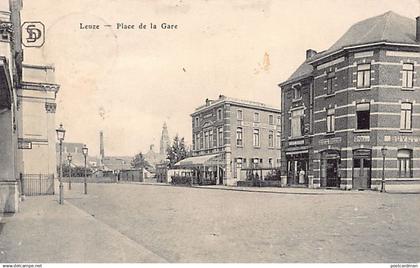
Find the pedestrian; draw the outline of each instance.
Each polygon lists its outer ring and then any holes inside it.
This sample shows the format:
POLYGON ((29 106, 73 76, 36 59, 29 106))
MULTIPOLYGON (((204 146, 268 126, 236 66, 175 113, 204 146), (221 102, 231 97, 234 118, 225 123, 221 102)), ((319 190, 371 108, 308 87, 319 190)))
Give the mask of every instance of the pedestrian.
POLYGON ((299 184, 304 184, 305 182, 305 172, 302 168, 299 173, 299 184))

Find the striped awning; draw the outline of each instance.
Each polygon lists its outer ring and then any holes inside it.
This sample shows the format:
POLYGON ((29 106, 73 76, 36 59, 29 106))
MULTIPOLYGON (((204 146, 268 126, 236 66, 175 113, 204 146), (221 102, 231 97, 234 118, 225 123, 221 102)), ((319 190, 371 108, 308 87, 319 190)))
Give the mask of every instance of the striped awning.
POLYGON ((182 160, 176 163, 175 166, 178 167, 183 167, 188 168, 192 167, 205 166, 216 165, 220 165, 224 164, 222 157, 222 154, 209 154, 211 155, 206 155, 190 157, 182 160))

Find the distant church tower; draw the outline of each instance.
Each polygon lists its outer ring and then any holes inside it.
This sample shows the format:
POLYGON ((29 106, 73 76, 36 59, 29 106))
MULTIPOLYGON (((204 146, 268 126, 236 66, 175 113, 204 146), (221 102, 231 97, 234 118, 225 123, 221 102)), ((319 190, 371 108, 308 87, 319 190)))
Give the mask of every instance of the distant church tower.
POLYGON ((169 148, 170 144, 170 142, 167 127, 166 122, 164 122, 162 130, 161 138, 160 143, 160 149, 159 153, 162 155, 166 155, 167 153, 167 148, 169 148))

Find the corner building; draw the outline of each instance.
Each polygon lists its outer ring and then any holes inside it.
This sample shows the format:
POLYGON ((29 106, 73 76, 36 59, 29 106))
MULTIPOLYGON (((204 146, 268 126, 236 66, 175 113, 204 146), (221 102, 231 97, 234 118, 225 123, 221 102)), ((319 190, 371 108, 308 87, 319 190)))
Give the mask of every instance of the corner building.
POLYGON ((198 169, 198 176, 215 184, 235 185, 240 180, 246 180, 244 168, 255 167, 275 168, 280 166, 280 142, 281 114, 280 110, 262 103, 237 99, 220 95, 217 100, 206 100, 206 104, 197 108, 191 115, 192 121, 193 157, 182 160, 175 165, 181 167, 198 169))
POLYGON ((415 20, 401 16, 392 11, 354 24, 340 39, 327 50, 319 53, 308 49, 305 61, 288 80, 280 84, 282 92, 283 127, 282 144, 284 151, 282 168, 289 185, 301 184, 311 187, 333 187, 345 189, 380 189, 382 176, 383 155, 381 149, 386 147, 385 164, 385 177, 387 183, 419 183, 420 176, 420 71, 420 16, 415 20), (296 175, 303 168, 306 175, 305 181, 296 181, 296 175))

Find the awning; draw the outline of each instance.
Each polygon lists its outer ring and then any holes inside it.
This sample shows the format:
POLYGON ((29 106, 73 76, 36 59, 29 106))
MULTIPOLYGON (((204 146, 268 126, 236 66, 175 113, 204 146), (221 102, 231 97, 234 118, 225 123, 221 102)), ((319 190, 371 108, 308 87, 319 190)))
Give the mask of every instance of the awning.
POLYGON ((209 155, 206 155, 191 157, 184 159, 180 161, 175 164, 176 167, 186 167, 186 168, 190 167, 207 166, 216 165, 220 165, 224 164, 222 157, 222 154, 213 154, 209 155))

